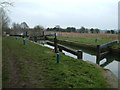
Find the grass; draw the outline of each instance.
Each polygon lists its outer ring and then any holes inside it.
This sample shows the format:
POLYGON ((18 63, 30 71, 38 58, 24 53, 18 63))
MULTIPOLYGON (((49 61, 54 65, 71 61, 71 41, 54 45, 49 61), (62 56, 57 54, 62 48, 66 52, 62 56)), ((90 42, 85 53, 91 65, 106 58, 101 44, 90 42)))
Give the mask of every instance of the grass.
MULTIPOLYGON (((59 36, 58 39, 61 40, 66 40, 75 42, 84 44, 95 45, 103 44, 113 41, 113 39, 101 39, 91 38, 87 38, 83 37, 85 38, 79 37, 71 37, 59 36)), ((50 37, 49 35, 49 38, 53 38, 55 37, 50 37)))
POLYGON ((112 48, 120 49, 120 43, 113 45, 112 48))
MULTIPOLYGON (((113 34, 99 33, 100 34, 93 33, 95 34, 89 33, 84 33, 70 32, 56 32, 58 36, 69 37, 73 37, 86 38, 91 38, 96 39, 94 38, 105 39, 110 39, 114 40, 118 39, 118 34, 113 34)), ((52 34, 50 33, 54 34, 55 33, 51 31, 48 31, 44 33, 47 34, 52 34)))
POLYGON ((60 62, 58 65, 56 62, 56 54, 50 49, 28 41, 26 45, 23 45, 23 39, 19 38, 17 41, 15 38, 3 38, 3 50, 2 48, 3 54, 3 77, 2 79, 4 88, 11 87, 17 85, 18 85, 21 87, 29 87, 36 88, 40 87, 59 88, 104 88, 108 87, 107 83, 102 74, 102 73, 101 69, 98 68, 92 64, 88 64, 88 63, 82 60, 73 59, 73 58, 63 55, 65 54, 60 53, 60 62), (16 73, 17 71, 17 75, 16 73))

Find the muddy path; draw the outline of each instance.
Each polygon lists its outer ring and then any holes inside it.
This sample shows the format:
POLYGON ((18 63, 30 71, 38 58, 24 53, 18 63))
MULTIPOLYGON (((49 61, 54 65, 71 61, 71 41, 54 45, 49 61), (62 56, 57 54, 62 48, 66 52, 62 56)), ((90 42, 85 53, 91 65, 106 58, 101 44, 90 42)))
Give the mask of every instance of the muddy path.
POLYGON ((3 69, 3 70, 5 74, 4 75, 8 74, 7 75, 7 79, 8 78, 5 82, 3 79, 2 84, 3 82, 2 87, 5 88, 27 88, 25 87, 30 88, 36 87, 38 88, 42 88, 44 87, 43 83, 45 79, 46 75, 45 71, 44 73, 45 66, 41 65, 41 63, 35 62, 37 61, 30 59, 32 58, 26 57, 21 57, 21 61, 17 59, 17 56, 16 58, 15 53, 12 53, 15 51, 10 51, 9 47, 8 47, 4 54, 6 54, 5 57, 3 55, 3 62, 2 60, 3 66, 2 65, 3 69))
MULTIPOLYGON (((3 60, 3 70, 5 65, 8 67, 9 74, 8 77, 9 81, 8 79, 8 84, 5 84, 8 86, 4 86, 3 84, 3 89, 4 87, 11 88, 20 88, 21 86, 20 79, 20 75, 19 77, 20 73, 20 67, 18 66, 16 57, 11 53, 13 52, 8 49, 9 54, 7 54, 7 57, 3 57, 5 56, 2 57, 7 59, 2 59, 7 61, 4 62, 3 60)), ((2 81, 3 83, 5 82, 3 81, 2 81)))

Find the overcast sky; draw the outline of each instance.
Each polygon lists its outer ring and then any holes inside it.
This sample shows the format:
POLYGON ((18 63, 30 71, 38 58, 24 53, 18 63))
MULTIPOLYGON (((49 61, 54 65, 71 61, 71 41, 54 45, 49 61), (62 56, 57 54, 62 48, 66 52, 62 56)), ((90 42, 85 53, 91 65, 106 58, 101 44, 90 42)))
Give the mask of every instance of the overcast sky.
POLYGON ((87 27, 85 28, 90 28, 109 29, 117 29, 118 27, 118 1, 120 0, 14 0, 14 7, 10 7, 10 11, 11 11, 9 15, 11 19, 12 22, 21 23, 21 22, 25 22, 30 26, 28 27, 33 27, 36 25, 41 25, 46 28, 49 27, 54 27, 55 25, 59 25, 63 28, 65 28, 69 26, 73 26, 77 28, 79 28, 82 26, 87 27))

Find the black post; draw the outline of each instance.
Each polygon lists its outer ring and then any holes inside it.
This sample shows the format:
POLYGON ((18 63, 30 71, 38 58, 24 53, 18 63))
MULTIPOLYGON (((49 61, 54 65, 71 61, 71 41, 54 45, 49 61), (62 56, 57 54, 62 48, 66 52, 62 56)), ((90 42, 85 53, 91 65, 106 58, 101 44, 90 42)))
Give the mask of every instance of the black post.
POLYGON ((43 30, 43 36, 44 42, 46 39, 44 32, 43 30))
POLYGON ((96 62, 99 66, 100 56, 100 45, 97 45, 97 53, 96 58, 96 62))
POLYGON ((62 48, 59 47, 59 51, 62 52, 62 48))
POLYGON ((55 49, 55 53, 58 53, 57 47, 58 49, 57 43, 57 39, 56 34, 55 32, 54 44, 55 48, 53 49, 55 49))
POLYGON ((27 30, 26 32, 26 38, 27 36, 27 30))
POLYGON ((34 41, 37 42, 37 36, 34 36, 34 41))
POLYGON ((43 37, 44 35, 44 30, 43 32, 43 37))
POLYGON ((47 36, 45 34, 44 39, 47 40, 47 36))
POLYGON ((82 59, 83 53, 81 50, 78 50, 77 53, 77 59, 82 59))

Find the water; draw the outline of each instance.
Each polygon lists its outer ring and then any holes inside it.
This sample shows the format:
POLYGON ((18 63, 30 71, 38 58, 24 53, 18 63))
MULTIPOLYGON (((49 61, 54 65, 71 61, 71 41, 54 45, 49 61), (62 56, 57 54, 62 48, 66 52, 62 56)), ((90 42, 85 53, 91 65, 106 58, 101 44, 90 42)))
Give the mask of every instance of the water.
MULTIPOLYGON (((90 53, 83 52, 83 59, 84 61, 88 61, 99 64, 100 66, 106 68, 104 69, 108 69, 114 73, 119 80, 120 78, 119 74, 120 76, 120 72, 118 71, 119 69, 118 70, 118 65, 120 65, 120 61, 119 58, 116 58, 107 56, 101 60, 100 61, 96 61, 96 56, 94 55, 88 54, 90 53)), ((74 58, 77 59, 77 56, 66 51, 62 50, 62 52, 66 55, 74 58)), ((54 49, 54 47, 47 44, 44 44, 45 47, 50 47, 48 48, 54 49)), ((39 42, 38 41, 38 43, 39 43, 39 42)))
MULTIPOLYGON (((106 69, 108 69, 113 72, 116 76, 116 77, 120 79, 120 76, 117 75, 120 75, 120 72, 118 70, 118 65, 120 65, 120 62, 115 60, 113 60, 113 61, 109 63, 105 66, 103 67, 106 69)), ((85 61, 89 61, 94 63, 98 62, 96 60, 96 56, 88 54, 88 53, 83 52, 83 60, 85 61)), ((65 53, 65 55, 72 57, 76 59, 77 59, 77 56, 63 50, 63 53, 65 53)), ((105 57, 104 59, 102 59, 99 63, 100 67, 102 64, 103 66, 105 62, 106 64, 107 60, 105 57)))

